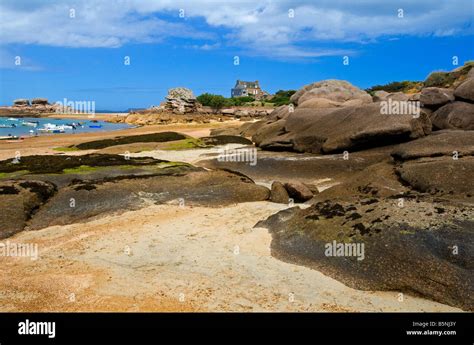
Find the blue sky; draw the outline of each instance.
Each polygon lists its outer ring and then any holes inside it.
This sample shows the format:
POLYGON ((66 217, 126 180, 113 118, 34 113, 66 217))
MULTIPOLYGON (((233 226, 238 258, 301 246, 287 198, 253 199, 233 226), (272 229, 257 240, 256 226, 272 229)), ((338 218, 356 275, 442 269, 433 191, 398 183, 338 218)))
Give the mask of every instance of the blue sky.
POLYGON ((453 56, 457 57, 460 65, 474 58, 473 2, 469 0, 433 1, 386 1, 365 0, 356 2, 347 0, 317 1, 228 1, 206 0, 184 1, 119 0, 115 1, 89 0, 72 1, 2 0, 0 4, 0 104, 7 105, 17 98, 47 97, 50 101, 69 100, 90 100, 96 102, 96 109, 118 110, 160 104, 169 88, 182 86, 191 88, 196 95, 206 92, 228 95, 236 79, 259 80, 265 90, 272 92, 282 89, 297 89, 306 84, 323 79, 344 79, 362 88, 397 80, 423 80, 433 70, 453 70, 453 56), (349 56, 349 65, 343 65, 343 56, 349 56), (15 57, 21 57, 21 65, 15 65, 15 57), (130 65, 123 64, 126 56, 130 57, 130 65), (239 56, 239 65, 234 65, 234 56, 239 56))

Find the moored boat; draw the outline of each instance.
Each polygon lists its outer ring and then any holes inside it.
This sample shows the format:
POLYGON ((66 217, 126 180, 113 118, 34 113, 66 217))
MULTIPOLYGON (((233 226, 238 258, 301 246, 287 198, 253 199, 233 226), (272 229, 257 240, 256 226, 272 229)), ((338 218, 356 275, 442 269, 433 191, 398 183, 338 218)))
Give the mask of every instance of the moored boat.
POLYGON ((22 124, 22 126, 27 126, 36 127, 40 124, 39 123, 38 121, 24 121, 20 124, 22 124))

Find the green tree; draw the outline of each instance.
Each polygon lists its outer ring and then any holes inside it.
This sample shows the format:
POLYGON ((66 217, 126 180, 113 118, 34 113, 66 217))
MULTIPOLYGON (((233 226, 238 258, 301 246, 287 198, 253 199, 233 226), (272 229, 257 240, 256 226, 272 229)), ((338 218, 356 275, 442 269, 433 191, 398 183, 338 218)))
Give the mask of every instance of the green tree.
POLYGON ((209 106, 215 111, 218 111, 229 103, 227 99, 224 97, 220 95, 213 95, 211 99, 210 100, 209 106))
POLYGON ((202 104, 204 106, 210 106, 212 100, 215 95, 207 93, 204 93, 197 97, 198 102, 202 104))

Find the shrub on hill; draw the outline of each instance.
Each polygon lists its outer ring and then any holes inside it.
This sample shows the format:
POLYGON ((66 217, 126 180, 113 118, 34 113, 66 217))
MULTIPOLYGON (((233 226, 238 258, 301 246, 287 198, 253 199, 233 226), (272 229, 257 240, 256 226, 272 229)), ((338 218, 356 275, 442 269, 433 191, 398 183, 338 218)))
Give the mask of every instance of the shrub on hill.
POLYGON ((295 92, 296 94, 296 90, 280 90, 275 93, 275 95, 268 101, 274 104, 276 106, 286 105, 290 104, 290 98, 295 92))
POLYGON ((376 85, 372 87, 365 90, 370 94, 372 94, 376 91, 382 90, 388 92, 393 93, 398 92, 411 93, 419 91, 423 85, 423 83, 418 81, 403 81, 399 82, 395 81, 387 84, 381 85, 376 85))

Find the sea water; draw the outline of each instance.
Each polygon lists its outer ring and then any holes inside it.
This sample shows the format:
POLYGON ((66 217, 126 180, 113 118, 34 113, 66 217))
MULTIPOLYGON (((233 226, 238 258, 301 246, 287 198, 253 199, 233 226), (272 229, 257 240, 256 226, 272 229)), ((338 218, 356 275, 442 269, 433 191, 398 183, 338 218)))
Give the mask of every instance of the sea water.
POLYGON ((129 125, 121 123, 112 123, 91 119, 57 118, 41 118, 21 117, 17 118, 13 117, 0 117, 0 125, 10 125, 14 124, 17 126, 13 128, 0 128, 0 137, 11 136, 24 136, 47 135, 56 135, 56 133, 51 133, 40 131, 38 130, 45 127, 43 126, 47 124, 52 124, 57 126, 75 123, 76 124, 80 123, 82 125, 76 126, 76 129, 65 129, 65 133, 71 134, 76 133, 96 132, 116 130, 129 128, 133 127, 129 125), (36 127, 22 125, 22 122, 39 122, 36 127), (89 126, 95 126, 92 128, 89 126))

